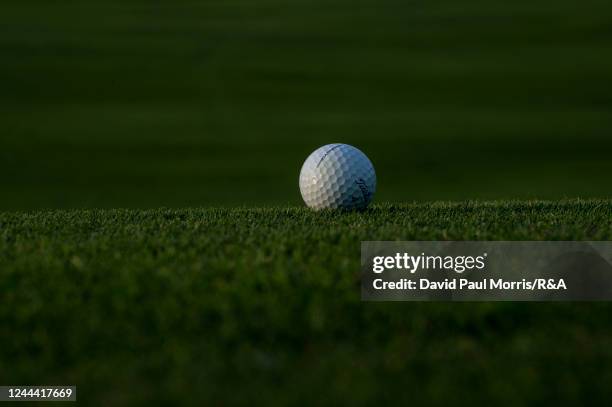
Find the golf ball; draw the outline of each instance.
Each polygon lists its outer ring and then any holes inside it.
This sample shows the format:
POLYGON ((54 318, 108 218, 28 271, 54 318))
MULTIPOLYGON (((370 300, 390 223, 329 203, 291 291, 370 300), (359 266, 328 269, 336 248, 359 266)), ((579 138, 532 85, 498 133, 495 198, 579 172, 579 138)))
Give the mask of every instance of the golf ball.
POLYGON ((376 188, 376 175, 373 165, 364 153, 352 146, 345 144, 330 144, 321 147, 314 151, 306 160, 301 169, 299 180, 301 194, 307 206, 316 209, 333 208, 350 209, 364 209, 371 201, 376 188))

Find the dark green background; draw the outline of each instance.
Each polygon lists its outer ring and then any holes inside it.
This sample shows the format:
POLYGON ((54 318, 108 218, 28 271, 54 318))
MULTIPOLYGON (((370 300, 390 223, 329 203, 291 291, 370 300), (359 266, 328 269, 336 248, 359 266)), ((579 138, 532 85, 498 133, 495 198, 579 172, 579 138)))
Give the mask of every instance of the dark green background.
POLYGON ((91 207, 135 207, 288 204, 300 204, 297 178, 302 161, 319 145, 342 141, 359 147, 369 155, 376 167, 379 179, 378 201, 587 197, 610 197, 612 110, 612 7, 608 1, 351 1, 329 0, 287 1, 4 1, 0 15, 0 209, 91 207))

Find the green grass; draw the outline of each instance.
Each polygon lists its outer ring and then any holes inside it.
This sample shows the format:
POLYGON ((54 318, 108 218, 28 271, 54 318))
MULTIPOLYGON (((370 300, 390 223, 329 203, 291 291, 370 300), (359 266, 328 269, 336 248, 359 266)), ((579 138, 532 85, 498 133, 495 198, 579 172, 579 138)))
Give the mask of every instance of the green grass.
POLYGON ((392 401, 480 404, 503 398, 507 405, 581 403, 609 396, 612 310, 607 304, 367 304, 359 302, 359 241, 381 239, 612 239, 610 188, 612 133, 612 4, 607 0, 427 1, 369 0, 195 0, 167 2, 136 0, 4 0, 0 18, 0 384, 78 384, 80 400, 95 405, 201 400, 206 404, 369 404, 392 401), (498 200, 494 202, 381 204, 364 213, 314 213, 302 208, 297 183, 301 163, 315 148, 334 141, 356 145, 372 159, 378 175, 377 202, 498 200), (106 210, 40 211, 44 209, 110 208, 106 210), (154 209, 206 206, 226 209, 154 209))
POLYGON ((361 303, 360 298, 360 240, 490 239, 497 240, 612 240, 612 200, 572 200, 560 201, 406 204, 380 204, 363 213, 313 212, 303 208, 111 210, 48 211, 0 213, 0 361, 0 381, 4 384, 77 384, 79 400, 89 405, 143 404, 154 400, 188 402, 198 400, 205 405, 258 404, 366 404, 398 402, 415 402, 511 405, 600 402, 611 396, 612 308, 608 303, 361 303))
POLYGON ((379 200, 400 202, 420 200, 611 198, 610 185, 612 138, 612 52, 612 2, 601 0, 541 0, 537 1, 433 0, 255 0, 191 1, 98 0, 4 0, 0 17, 0 184, 2 191, 0 210, 100 207, 127 207, 136 208, 244 205, 299 205, 297 182, 300 166, 309 153, 321 145, 338 141, 356 145, 370 156, 379 174, 379 200))

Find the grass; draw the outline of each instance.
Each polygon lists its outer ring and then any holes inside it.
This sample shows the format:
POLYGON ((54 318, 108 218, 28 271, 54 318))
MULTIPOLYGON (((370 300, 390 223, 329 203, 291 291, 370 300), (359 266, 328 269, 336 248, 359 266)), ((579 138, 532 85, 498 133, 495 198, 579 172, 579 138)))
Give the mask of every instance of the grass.
POLYGON ((206 405, 259 404, 363 404, 407 402, 518 405, 561 402, 581 405, 610 398, 612 307, 606 303, 364 303, 360 302, 359 249, 360 240, 468 240, 612 240, 612 200, 568 200, 555 202, 537 201, 380 204, 363 213, 313 212, 303 208, 272 208, 44 211, 0 213, 0 360, 0 381, 5 384, 77 384, 79 399, 89 405, 144 404, 157 400, 187 404, 196 400, 206 405))
POLYGON ((297 182, 300 166, 309 153, 325 143, 344 142, 358 146, 373 160, 379 176, 380 201, 499 199, 559 199, 567 197, 610 198, 609 175, 612 171, 612 103, 611 2, 600 0, 515 1, 455 0, 409 1, 387 0, 231 0, 217 1, 69 0, 43 1, 4 0, 0 18, 0 76, 2 83, 0 94, 0 210, 101 207, 135 208, 244 205, 300 205, 297 182))
POLYGON ((0 318, 0 384, 77 384, 80 400, 92 405, 181 403, 197 400, 206 405, 251 404, 364 404, 410 402, 512 405, 565 403, 584 404, 610 396, 611 310, 609 304, 412 304, 362 303, 359 299, 359 241, 382 239, 524 239, 610 240, 612 236, 610 191, 612 114, 611 3, 603 0, 512 1, 456 0, 411 1, 383 0, 197 0, 166 2, 134 0, 4 0, 0 17, 0 318), (314 213, 302 208, 297 183, 301 163, 315 148, 334 141, 356 145, 372 159, 378 175, 377 202, 459 200, 465 203, 380 204, 363 213, 314 213), (226 209, 150 209, 206 206, 226 209))

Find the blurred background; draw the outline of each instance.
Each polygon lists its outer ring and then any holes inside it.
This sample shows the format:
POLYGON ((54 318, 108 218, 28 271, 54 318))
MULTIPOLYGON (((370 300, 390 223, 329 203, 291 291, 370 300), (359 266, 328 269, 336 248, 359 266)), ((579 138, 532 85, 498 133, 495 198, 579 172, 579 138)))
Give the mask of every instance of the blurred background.
POLYGON ((307 155, 321 145, 334 142, 351 143, 370 155, 379 175, 378 201, 588 197, 610 197, 612 109, 612 2, 601 0, 516 0, 511 2, 475 0, 402 1, 398 0, 227 0, 211 1, 79 0, 3 0, 0 21, 0 210, 88 207, 130 207, 301 204, 297 181, 300 168, 307 155))

